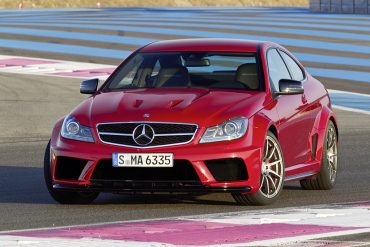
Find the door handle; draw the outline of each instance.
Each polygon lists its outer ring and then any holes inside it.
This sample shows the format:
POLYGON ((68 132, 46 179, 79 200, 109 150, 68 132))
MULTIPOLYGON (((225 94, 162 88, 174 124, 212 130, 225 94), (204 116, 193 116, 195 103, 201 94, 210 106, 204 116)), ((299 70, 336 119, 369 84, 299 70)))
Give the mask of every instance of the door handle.
POLYGON ((301 98, 302 102, 302 103, 306 104, 307 102, 307 100, 305 94, 302 94, 301 98))

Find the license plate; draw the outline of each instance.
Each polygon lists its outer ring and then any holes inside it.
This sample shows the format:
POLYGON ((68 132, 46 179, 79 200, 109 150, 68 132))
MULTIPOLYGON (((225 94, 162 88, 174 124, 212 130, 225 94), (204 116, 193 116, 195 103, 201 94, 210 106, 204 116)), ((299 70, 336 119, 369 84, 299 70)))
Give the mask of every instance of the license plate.
POLYGON ((145 168, 152 167, 173 167, 173 163, 174 158, 172 153, 113 153, 112 156, 112 162, 113 167, 147 167, 145 168))

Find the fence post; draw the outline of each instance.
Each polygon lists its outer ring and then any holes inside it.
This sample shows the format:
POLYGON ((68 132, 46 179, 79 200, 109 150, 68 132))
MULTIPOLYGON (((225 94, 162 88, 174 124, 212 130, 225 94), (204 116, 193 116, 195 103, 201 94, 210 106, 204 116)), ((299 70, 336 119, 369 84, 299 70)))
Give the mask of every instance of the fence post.
POLYGON ((357 14, 370 14, 370 0, 310 0, 309 5, 310 3, 310 11, 313 12, 324 12, 329 13, 327 12, 336 13, 357 14))
POLYGON ((368 10, 368 1, 366 0, 355 0, 354 5, 354 13, 359 14, 365 14, 369 12, 367 12, 368 10))
POLYGON ((320 12, 320 8, 321 2, 320 0, 310 0, 310 11, 313 12, 320 12))
POLYGON ((354 13, 354 0, 343 0, 342 3, 342 11, 343 13, 352 14, 354 13))
POLYGON ((330 8, 330 12, 335 13, 342 13, 342 0, 331 0, 330 8))
POLYGON ((320 11, 323 12, 330 12, 330 2, 332 1, 328 0, 321 0, 320 11))

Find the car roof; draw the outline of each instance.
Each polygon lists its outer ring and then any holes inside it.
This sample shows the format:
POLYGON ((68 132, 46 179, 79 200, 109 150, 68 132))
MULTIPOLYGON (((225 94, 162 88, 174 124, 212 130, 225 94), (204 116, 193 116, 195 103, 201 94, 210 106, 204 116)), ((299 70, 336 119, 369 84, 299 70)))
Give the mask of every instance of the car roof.
POLYGON ((202 38, 200 39, 187 39, 169 40, 154 42, 148 45, 143 47, 139 52, 164 52, 187 51, 202 51, 225 52, 256 52, 259 45, 264 42, 252 40, 230 39, 212 39, 202 38))

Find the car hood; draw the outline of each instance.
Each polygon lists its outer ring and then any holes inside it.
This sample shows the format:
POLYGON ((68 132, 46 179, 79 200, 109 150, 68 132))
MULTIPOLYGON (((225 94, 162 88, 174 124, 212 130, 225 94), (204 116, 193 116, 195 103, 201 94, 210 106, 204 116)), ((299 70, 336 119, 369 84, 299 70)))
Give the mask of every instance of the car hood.
POLYGON ((231 118, 239 116, 249 117, 262 107, 265 93, 260 92, 229 90, 217 90, 189 88, 173 89, 144 88, 142 89, 132 89, 124 91, 107 92, 99 93, 94 96, 87 99, 78 106, 72 113, 82 124, 89 126, 94 126, 98 123, 109 122, 142 121, 171 122, 195 123, 201 126, 212 126, 231 118))

